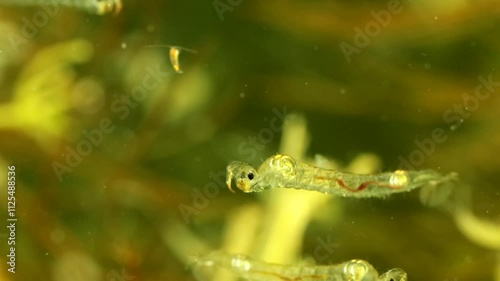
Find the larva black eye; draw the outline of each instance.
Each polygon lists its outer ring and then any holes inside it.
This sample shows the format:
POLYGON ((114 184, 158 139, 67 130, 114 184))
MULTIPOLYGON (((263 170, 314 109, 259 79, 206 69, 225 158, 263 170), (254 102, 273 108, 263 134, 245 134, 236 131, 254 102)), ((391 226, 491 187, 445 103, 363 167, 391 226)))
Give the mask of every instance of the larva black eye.
POLYGON ((247 176, 249 180, 253 180, 254 178, 254 174, 251 172, 249 172, 247 176))

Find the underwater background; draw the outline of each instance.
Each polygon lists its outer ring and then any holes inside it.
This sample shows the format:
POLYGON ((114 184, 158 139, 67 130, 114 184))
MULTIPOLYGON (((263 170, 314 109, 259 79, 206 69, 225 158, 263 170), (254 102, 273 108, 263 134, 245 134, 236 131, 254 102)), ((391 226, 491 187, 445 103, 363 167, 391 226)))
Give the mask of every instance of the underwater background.
MULTIPOLYGON (((43 7, 26 0, 0 0, 0 210, 2 218, 0 280, 110 281, 135 280, 196 280, 189 266, 194 257, 216 250, 246 254, 258 260, 291 265, 340 263, 353 259, 365 259, 381 273, 398 266, 406 271, 409 280, 500 280, 500 73, 500 6, 496 0, 390 1, 213 0, 209 1, 47 1, 43 7), (226 185, 226 166, 233 161, 244 161, 255 167, 278 152, 312 163, 315 155, 323 155, 335 169, 364 173, 428 169, 459 174, 460 183, 439 199, 418 190, 381 199, 338 198, 294 190, 276 190, 259 193, 230 192, 226 185), (15 228, 8 228, 12 218, 16 218, 15 228), (7 203, 16 201, 14 210, 7 203)), ((237 280, 225 273, 213 280, 237 280)))

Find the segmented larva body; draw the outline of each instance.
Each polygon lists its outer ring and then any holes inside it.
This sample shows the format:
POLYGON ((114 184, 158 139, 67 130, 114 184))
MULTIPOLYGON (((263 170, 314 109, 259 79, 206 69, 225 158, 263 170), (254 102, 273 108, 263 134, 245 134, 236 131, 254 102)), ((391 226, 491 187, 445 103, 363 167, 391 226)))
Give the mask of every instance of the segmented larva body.
POLYGON ((417 188, 429 185, 436 185, 443 182, 456 179, 456 174, 442 175, 432 170, 412 171, 397 170, 393 172, 366 175, 347 173, 334 170, 318 168, 295 160, 287 155, 278 154, 268 158, 257 170, 243 162, 233 162, 227 168, 227 186, 232 192, 231 183, 233 178, 238 188, 245 192, 258 192, 273 188, 292 188, 309 190, 346 197, 384 197, 396 193, 407 192, 417 188))

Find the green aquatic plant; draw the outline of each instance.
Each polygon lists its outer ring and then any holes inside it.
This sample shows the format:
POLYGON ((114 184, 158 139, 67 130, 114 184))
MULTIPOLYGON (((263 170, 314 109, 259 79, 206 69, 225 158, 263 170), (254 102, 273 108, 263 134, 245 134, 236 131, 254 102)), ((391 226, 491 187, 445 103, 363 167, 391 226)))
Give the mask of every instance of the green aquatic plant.
POLYGON ((71 93, 77 77, 72 68, 74 64, 82 64, 91 59, 94 50, 92 44, 83 39, 76 39, 55 44, 38 51, 22 70, 17 79, 14 86, 11 102, 0 104, 0 115, 10 118, 0 118, 0 128, 18 130, 33 138, 40 146, 50 152, 54 150, 62 140, 67 137, 67 131, 72 124, 68 113, 72 106, 71 93))

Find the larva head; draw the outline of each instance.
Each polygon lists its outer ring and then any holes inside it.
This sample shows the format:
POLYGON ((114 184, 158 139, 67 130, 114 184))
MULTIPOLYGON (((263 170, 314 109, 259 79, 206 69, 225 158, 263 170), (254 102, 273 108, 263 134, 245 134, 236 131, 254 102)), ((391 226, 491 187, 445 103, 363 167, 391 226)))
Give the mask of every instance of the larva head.
POLYGON ((233 177, 237 187, 241 190, 247 193, 252 192, 251 188, 257 181, 257 172, 254 168, 250 166, 245 163, 239 162, 234 162, 229 164, 227 168, 227 173, 226 182, 228 187, 230 191, 234 193, 233 189, 231 188, 231 184, 233 177))
POLYGON ((358 260, 354 259, 344 264, 343 273, 346 281, 347 280, 375 280, 372 278, 377 276, 373 276, 376 272, 372 265, 367 262, 363 260, 358 260))

